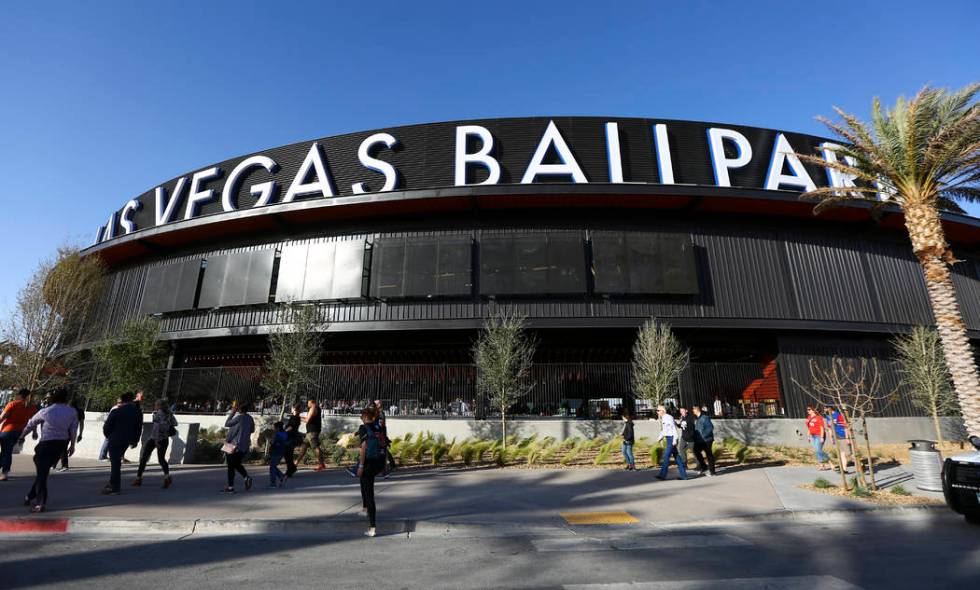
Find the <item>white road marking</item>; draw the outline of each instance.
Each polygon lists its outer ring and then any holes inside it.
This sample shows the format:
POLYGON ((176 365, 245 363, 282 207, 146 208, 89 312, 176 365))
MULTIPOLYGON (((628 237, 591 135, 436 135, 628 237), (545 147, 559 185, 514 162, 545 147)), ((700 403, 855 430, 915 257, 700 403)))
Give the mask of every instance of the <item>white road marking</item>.
POLYGON ((727 534, 700 535, 696 534, 669 534, 656 536, 638 536, 618 538, 604 538, 584 537, 531 539, 531 543, 538 552, 580 551, 600 551, 654 549, 662 550, 736 546, 750 545, 751 543, 741 538, 727 534))
POLYGON ((596 584, 575 584, 562 586, 566 590, 861 590, 860 587, 832 576, 794 576, 790 577, 769 577, 725 579, 678 580, 647 582, 596 584))

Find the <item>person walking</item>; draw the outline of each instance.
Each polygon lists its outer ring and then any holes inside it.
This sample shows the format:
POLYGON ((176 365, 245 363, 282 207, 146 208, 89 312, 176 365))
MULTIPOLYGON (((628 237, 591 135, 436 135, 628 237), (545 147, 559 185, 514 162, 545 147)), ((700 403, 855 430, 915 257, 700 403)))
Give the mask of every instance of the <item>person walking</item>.
MULTIPOLYGON (((104 437, 104 439, 100 449, 98 460, 101 462, 107 462, 109 459, 108 451, 109 447, 109 441, 108 437, 104 437)), ((109 414, 111 416, 112 412, 121 407, 123 403, 121 399, 117 399, 116 404, 110 409, 109 414)))
POLYGON ((843 473, 847 473, 849 458, 849 452, 852 452, 851 447, 851 442, 848 436, 846 420, 842 412, 836 409, 827 408, 825 411, 825 427, 832 430, 835 441, 839 454, 840 469, 843 473))
POLYGON ((631 416, 628 412, 624 412, 622 418, 624 422, 624 426, 622 434, 623 441, 622 448, 622 453, 626 463, 626 470, 635 470, 635 461, 633 453, 633 446, 635 442, 634 424, 631 416))
POLYGON ((172 481, 169 470, 169 465, 166 459, 166 454, 169 445, 170 437, 176 435, 178 423, 175 417, 172 413, 166 400, 157 400, 154 404, 154 411, 152 415, 152 429, 150 437, 143 443, 140 455, 137 477, 133 480, 132 485, 136 487, 141 486, 144 473, 149 459, 155 449, 158 461, 164 475, 162 487, 165 489, 170 487, 172 481))
POLYGON ((12 457, 14 448, 18 443, 25 428, 29 421, 38 411, 37 407, 31 403, 31 391, 23 387, 15 393, 15 398, 6 405, 0 415, 0 481, 6 481, 12 465, 12 457))
MULTIPOLYGON (((80 443, 81 442, 84 430, 85 418, 85 412, 82 406, 76 398, 71 402, 70 406, 76 411, 79 423, 78 432, 76 442, 80 443)), ((66 451, 61 458, 61 467, 55 470, 59 472, 66 472, 70 470, 69 461, 69 456, 66 449, 66 451)))
POLYGON ((301 416, 300 418, 301 408, 300 404, 293 404, 291 407, 291 413, 285 425, 284 430, 287 434, 287 439, 284 454, 286 464, 285 481, 292 477, 297 471, 295 456, 296 452, 296 447, 302 444, 302 435, 300 432, 301 416))
POLYGON ((661 405, 657 407, 657 413, 661 421, 661 431, 657 441, 666 440, 666 446, 662 462, 661 468, 656 478, 665 481, 671 458, 673 457, 678 468, 679 472, 679 479, 686 480, 686 467, 679 457, 675 443, 677 439, 677 430, 675 421, 673 416, 667 412, 665 406, 661 405))
POLYGON ((381 432, 383 441, 383 448, 386 464, 382 474, 383 479, 387 479, 391 473, 397 468, 394 458, 390 451, 391 442, 387 431, 386 416, 383 409, 383 401, 379 399, 374 401, 374 405, 378 413, 376 424, 379 428, 381 432))
POLYGON ((823 471, 830 469, 828 465, 829 457, 825 452, 823 447, 826 441, 826 433, 824 419, 818 415, 815 407, 807 407, 807 418, 806 423, 811 444, 813 446, 818 462, 820 465, 819 469, 823 471))
POLYGON ((232 402, 232 406, 225 423, 228 433, 222 449, 226 456, 227 472, 227 485, 221 492, 231 494, 235 493, 234 481, 236 472, 243 477, 245 490, 250 490, 253 482, 243 464, 244 459, 250 448, 251 438, 255 427, 253 418, 248 414, 249 407, 247 403, 236 402, 232 402))
POLYGON ((384 448, 381 431, 375 423, 378 417, 378 411, 375 406, 371 405, 362 410, 361 415, 362 424, 359 428, 357 435, 361 442, 359 458, 356 474, 359 479, 363 505, 366 509, 369 522, 369 527, 365 535, 373 538, 376 534, 376 504, 374 494, 375 479, 385 466, 384 448))
POLYGON ((285 486, 286 475, 279 470, 278 465, 282 460, 286 452, 289 436, 285 430, 282 421, 273 424, 274 430, 270 446, 269 470, 270 478, 269 488, 275 488, 285 486))
POLYGON ((695 440, 695 417, 689 413, 687 407, 680 407, 679 412, 680 416, 677 420, 677 425, 680 430, 678 434, 677 445, 678 455, 681 461, 686 467, 688 463, 688 452, 689 448, 693 452, 693 448, 695 440))
POLYGON ((712 421, 706 410, 696 405, 693 409, 695 417, 695 429, 694 454, 698 464, 700 475, 715 476, 715 459, 712 448, 714 438, 712 421))
POLYGON ((303 443, 297 455, 299 462, 302 462, 309 447, 313 447, 318 464, 314 471, 321 472, 327 468, 324 463, 320 437, 322 429, 322 412, 317 400, 311 398, 308 402, 308 410, 306 416, 301 419, 306 425, 306 435, 303 443))
POLYGON ((35 448, 34 462, 36 467, 36 476, 29 492, 25 498, 25 505, 31 506, 31 511, 35 513, 44 512, 48 498, 48 478, 51 469, 66 450, 70 456, 74 453, 78 424, 77 413, 67 405, 69 395, 66 389, 56 389, 51 396, 51 405, 33 415, 25 425, 19 440, 21 444, 28 433, 35 434, 37 427, 41 426, 40 440, 35 448))
POLYGON ((111 466, 109 483, 103 488, 102 493, 106 495, 118 495, 121 490, 121 467, 125 452, 127 448, 136 448, 140 442, 143 426, 143 416, 141 410, 134 402, 134 393, 128 392, 120 396, 121 405, 110 412, 103 427, 103 432, 108 441, 108 454, 111 466))

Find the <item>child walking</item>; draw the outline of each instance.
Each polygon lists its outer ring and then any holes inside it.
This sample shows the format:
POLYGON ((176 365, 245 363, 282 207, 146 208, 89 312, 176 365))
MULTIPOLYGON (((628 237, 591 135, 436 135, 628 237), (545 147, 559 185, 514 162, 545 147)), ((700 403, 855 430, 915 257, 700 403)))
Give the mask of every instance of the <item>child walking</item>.
POLYGON ((623 413, 624 428, 622 434, 623 442, 622 449, 622 453, 626 463, 626 470, 635 470, 635 461, 633 453, 633 446, 635 441, 634 428, 632 417, 627 411, 623 413))
POLYGON ((278 465, 283 459, 289 439, 289 434, 285 431, 283 423, 280 420, 273 425, 274 431, 270 447, 269 471, 270 479, 269 488, 275 488, 284 486, 286 477, 278 467, 278 465))

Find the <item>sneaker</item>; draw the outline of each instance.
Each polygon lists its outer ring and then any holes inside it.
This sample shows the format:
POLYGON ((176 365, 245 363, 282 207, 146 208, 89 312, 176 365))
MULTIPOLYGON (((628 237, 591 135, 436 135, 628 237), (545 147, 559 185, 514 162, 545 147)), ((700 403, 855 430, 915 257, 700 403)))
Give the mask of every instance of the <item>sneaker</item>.
POLYGON ((31 510, 32 513, 40 513, 44 512, 45 508, 43 505, 39 504, 32 507, 31 510))
POLYGON ((704 474, 705 475, 708 477, 712 477, 716 474, 715 473, 710 471, 704 474))
POLYGON ((69 471, 69 468, 67 467, 60 467, 56 469, 55 470, 55 471, 61 473, 69 471))
POLYGON ((247 491, 251 489, 253 484, 253 480, 250 476, 246 476, 244 480, 245 490, 247 491))
POLYGON ((115 496, 120 494, 120 491, 112 488, 108 486, 104 487, 101 492, 104 495, 111 495, 115 496))
POLYGON ((234 494, 236 493, 234 488, 232 487, 224 487, 220 492, 220 493, 227 494, 234 494))
POLYGON ((659 475, 654 476, 655 478, 659 480, 664 481, 666 480, 666 477, 662 476, 658 474, 659 475))
POLYGON ((344 470, 349 476, 353 478, 357 478, 357 471, 355 466, 350 466, 352 467, 345 468, 345 470, 344 470))
POLYGON ((170 487, 172 483, 172 479, 169 475, 164 478, 162 486, 163 489, 166 489, 170 487))
POLYGON ((320 464, 313 470, 316 472, 322 472, 326 470, 326 466, 324 464, 320 464))
POLYGON ((376 529, 375 527, 371 527, 364 533, 366 537, 375 537, 376 535, 376 529))
POLYGON ((142 477, 138 477, 133 480, 131 485, 134 487, 140 487, 142 482, 142 477))

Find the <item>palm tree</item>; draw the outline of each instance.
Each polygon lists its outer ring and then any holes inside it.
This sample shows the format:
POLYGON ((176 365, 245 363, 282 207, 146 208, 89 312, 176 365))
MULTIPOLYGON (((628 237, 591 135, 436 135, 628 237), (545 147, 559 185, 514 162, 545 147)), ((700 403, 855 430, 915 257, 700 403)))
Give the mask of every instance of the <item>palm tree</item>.
POLYGON ((817 117, 847 144, 829 147, 837 156, 836 163, 800 154, 802 159, 838 171, 838 177, 852 181, 804 193, 802 197, 818 200, 814 214, 834 205, 864 200, 873 202, 874 213, 884 206, 895 206, 901 209, 914 254, 921 264, 937 328, 967 429, 971 433, 980 433, 980 380, 951 277, 951 266, 956 260, 946 240, 940 217, 942 211, 963 212, 955 201, 980 202, 980 104, 974 101, 980 84, 972 84, 956 92, 925 87, 910 100, 900 97, 893 108, 883 111, 879 100, 874 98, 870 125, 836 107, 841 123, 817 117))

